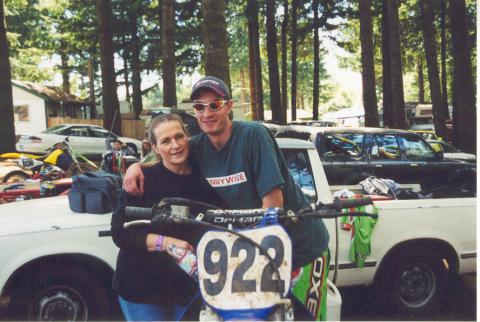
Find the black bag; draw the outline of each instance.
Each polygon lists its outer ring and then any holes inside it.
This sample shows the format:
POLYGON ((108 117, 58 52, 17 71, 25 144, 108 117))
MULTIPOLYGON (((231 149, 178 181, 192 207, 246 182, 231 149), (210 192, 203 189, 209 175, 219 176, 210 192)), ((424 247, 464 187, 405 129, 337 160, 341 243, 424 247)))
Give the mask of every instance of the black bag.
POLYGON ((116 206, 122 190, 122 180, 120 176, 100 170, 77 175, 72 177, 72 187, 68 193, 70 209, 75 212, 84 213, 102 214, 113 211, 116 206))

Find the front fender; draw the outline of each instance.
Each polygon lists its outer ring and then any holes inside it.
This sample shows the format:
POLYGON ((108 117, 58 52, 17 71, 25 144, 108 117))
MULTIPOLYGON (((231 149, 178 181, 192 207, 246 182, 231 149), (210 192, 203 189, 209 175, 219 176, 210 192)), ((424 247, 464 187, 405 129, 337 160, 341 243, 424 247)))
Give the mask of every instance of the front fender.
POLYGON ((114 270, 118 249, 110 237, 98 237, 98 231, 84 229, 74 230, 66 229, 45 233, 36 233, 25 235, 17 235, 0 238, 0 244, 2 251, 0 257, 0 263, 2 263, 2 268, 0 272, 0 294, 3 293, 5 285, 11 276, 20 268, 26 264, 41 258, 54 255, 69 254, 81 254, 96 258, 106 263, 114 270), (29 244, 24 243, 27 236, 29 244))

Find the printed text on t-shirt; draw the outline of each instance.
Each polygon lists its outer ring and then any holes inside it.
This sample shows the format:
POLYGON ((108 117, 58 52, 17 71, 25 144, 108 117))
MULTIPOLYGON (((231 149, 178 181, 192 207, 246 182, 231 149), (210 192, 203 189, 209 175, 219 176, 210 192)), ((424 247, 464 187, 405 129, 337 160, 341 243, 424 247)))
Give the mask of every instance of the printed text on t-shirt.
POLYGON ((227 176, 221 177, 217 177, 207 178, 208 181, 212 187, 221 187, 234 185, 242 183, 247 181, 245 173, 243 171, 238 173, 227 176))

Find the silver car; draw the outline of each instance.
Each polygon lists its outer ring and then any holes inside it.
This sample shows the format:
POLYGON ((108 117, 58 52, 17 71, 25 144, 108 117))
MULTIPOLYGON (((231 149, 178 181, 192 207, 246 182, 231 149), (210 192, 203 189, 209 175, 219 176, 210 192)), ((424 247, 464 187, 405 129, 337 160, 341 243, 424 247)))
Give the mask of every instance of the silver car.
POLYGON ((44 153, 47 149, 52 147, 55 143, 63 141, 68 136, 69 142, 74 151, 78 153, 90 155, 100 155, 107 151, 109 142, 115 139, 118 139, 133 149, 137 154, 141 149, 141 141, 132 138, 120 137, 113 133, 97 125, 83 124, 62 124, 50 128, 40 133, 30 133, 20 134, 16 136, 16 148, 18 152, 40 153, 44 153))

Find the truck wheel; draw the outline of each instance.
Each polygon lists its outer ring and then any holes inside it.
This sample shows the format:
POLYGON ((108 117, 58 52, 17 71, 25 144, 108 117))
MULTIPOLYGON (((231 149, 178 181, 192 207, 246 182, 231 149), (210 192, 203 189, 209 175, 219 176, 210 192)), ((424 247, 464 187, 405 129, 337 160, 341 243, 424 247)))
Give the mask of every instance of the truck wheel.
POLYGON ((4 183, 17 182, 25 181, 23 180, 30 178, 30 175, 20 170, 17 170, 7 173, 2 179, 3 184, 4 183))
POLYGON ((403 254, 393 259, 389 266, 385 268, 382 281, 382 296, 387 299, 392 308, 396 311, 411 316, 420 316, 438 309, 445 297, 445 293, 448 283, 448 272, 440 256, 435 252, 431 250, 406 250, 403 254))
POLYGON ((111 311, 109 298, 105 287, 97 280, 83 270, 72 266, 67 266, 54 271, 49 271, 45 277, 35 275, 18 290, 16 290, 10 300, 8 311, 10 319, 35 321, 50 321, 54 320, 69 321, 82 321, 106 319, 110 316, 111 311))

